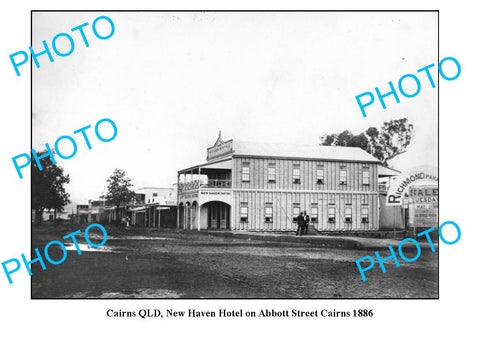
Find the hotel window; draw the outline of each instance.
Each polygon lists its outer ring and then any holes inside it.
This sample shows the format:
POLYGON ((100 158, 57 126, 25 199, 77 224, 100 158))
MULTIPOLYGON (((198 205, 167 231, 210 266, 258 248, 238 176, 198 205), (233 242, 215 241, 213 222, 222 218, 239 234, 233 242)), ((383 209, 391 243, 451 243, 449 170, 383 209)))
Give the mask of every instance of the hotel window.
POLYGON ((243 163, 242 166, 242 182, 249 182, 250 180, 250 163, 243 163))
POLYGON ((340 180, 339 184, 342 185, 346 185, 347 183, 347 171, 345 166, 341 166, 343 167, 340 167, 340 180))
POLYGON ((300 204, 298 203, 294 203, 293 205, 293 209, 292 213, 293 217, 292 221, 296 223, 298 221, 298 217, 300 214, 300 204))
POLYGON ((370 178, 369 171, 368 167, 364 167, 362 173, 362 181, 363 185, 370 185, 370 178))
POLYGON ((268 182, 275 182, 276 180, 276 168, 274 163, 270 163, 268 166, 268 182))
POLYGON ((312 204, 310 210, 310 220, 313 224, 314 223, 318 222, 318 205, 316 204, 312 204))
POLYGON ((296 184, 300 184, 300 165, 298 164, 294 164, 293 167, 293 183, 296 184))
POLYGON ((362 223, 367 223, 369 222, 368 215, 369 215, 368 212, 368 207, 362 207, 361 212, 361 217, 362 223))
POLYGON ((348 206, 345 209, 345 222, 347 223, 351 223, 352 221, 352 207, 348 206))
POLYGON ((241 203, 240 212, 240 222, 248 222, 248 204, 246 203, 241 203))
POLYGON ((324 166, 322 165, 317 165, 316 175, 317 179, 317 184, 324 184, 324 166))
POLYGON ((273 222, 273 208, 272 203, 266 203, 265 208, 265 222, 273 222))
POLYGON ((335 223, 335 207, 328 207, 328 222, 331 223, 335 223))
POLYGON ((158 195, 158 193, 153 193, 153 197, 157 197, 158 195))

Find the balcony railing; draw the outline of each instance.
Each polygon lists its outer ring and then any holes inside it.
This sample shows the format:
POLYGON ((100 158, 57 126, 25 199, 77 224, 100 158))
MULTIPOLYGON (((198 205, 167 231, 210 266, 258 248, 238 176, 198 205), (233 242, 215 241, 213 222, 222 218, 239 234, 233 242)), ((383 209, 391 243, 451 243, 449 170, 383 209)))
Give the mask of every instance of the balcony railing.
POLYGON ((232 181, 230 180, 223 180, 213 179, 209 179, 207 183, 202 183, 200 186, 203 188, 231 188, 232 186, 232 181))
POLYGON ((195 180, 191 181, 183 183, 179 183, 179 190, 181 191, 185 191, 194 189, 198 189, 200 185, 200 181, 198 180, 195 180))
POLYGON ((179 190, 182 191, 192 190, 200 188, 231 188, 232 186, 232 182, 233 181, 229 180, 210 179, 205 183, 204 181, 200 182, 199 180, 195 180, 183 183, 179 183, 179 190))

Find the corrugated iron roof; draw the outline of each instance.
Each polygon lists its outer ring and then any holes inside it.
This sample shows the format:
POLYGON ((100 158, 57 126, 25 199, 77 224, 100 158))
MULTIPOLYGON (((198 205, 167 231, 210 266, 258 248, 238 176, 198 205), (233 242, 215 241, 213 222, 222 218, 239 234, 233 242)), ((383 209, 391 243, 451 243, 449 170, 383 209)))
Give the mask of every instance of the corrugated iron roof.
POLYGON ((206 163, 205 163, 184 169, 183 169, 178 172, 188 171, 200 167, 203 169, 232 169, 232 167, 231 154, 229 154, 215 159, 214 159, 206 163), (224 158, 227 157, 227 159, 224 158))
POLYGON ((249 142, 233 140, 233 145, 234 155, 265 157, 316 159, 327 160, 337 160, 369 162, 378 162, 380 161, 367 152, 360 148, 356 147, 327 146, 319 145, 303 145, 283 144, 263 143, 249 142))
POLYGON ((380 165, 378 168, 378 175, 381 176, 397 176, 401 174, 401 172, 395 169, 387 167, 380 165))

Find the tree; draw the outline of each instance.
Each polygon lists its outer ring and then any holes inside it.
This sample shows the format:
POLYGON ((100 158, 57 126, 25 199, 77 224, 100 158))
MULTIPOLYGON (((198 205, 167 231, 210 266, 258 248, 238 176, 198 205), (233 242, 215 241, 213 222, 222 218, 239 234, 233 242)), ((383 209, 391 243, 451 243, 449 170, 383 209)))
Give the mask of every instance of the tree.
MULTIPOLYGON (((55 218, 56 220, 56 211, 63 211, 64 206, 70 203, 69 195, 66 191, 64 185, 69 183, 70 179, 69 174, 65 175, 62 167, 53 164, 46 157, 41 164, 43 170, 39 170, 37 163, 33 161, 31 168, 32 181, 31 186, 32 192, 31 201, 32 207, 35 211, 35 223, 42 223, 42 216, 44 209, 53 209, 55 218)), ((46 154, 46 150, 38 153, 39 156, 46 154)))
POLYGON ((338 134, 329 134, 321 136, 321 145, 327 145, 342 146, 359 147, 368 152, 381 161, 383 165, 388 166, 388 161, 397 156, 405 152, 414 135, 414 128, 412 124, 409 124, 407 118, 393 120, 384 123, 380 130, 375 127, 369 127, 366 131, 356 135, 352 134, 350 131, 346 130, 338 134))
POLYGON ((115 205, 116 209, 116 221, 120 221, 120 209, 121 205, 128 203, 135 195, 134 191, 128 189, 133 185, 130 178, 126 175, 125 171, 119 169, 115 169, 113 173, 107 180, 108 185, 107 190, 107 194, 105 195, 105 199, 115 205))

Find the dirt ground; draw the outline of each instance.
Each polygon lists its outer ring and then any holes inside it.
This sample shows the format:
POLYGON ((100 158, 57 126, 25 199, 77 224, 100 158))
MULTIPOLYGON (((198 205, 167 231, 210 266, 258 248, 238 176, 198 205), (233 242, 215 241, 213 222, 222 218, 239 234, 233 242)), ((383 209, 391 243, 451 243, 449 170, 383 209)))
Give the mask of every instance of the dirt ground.
MULTIPOLYGON (((416 262, 407 263, 400 259, 400 268, 391 260, 385 263, 387 272, 383 273, 378 265, 366 272, 367 282, 363 281, 354 260, 367 255, 375 257, 373 250, 323 248, 322 245, 229 238, 195 232, 140 230, 126 230, 118 228, 108 228, 108 239, 105 245, 98 248, 89 248, 82 234, 86 226, 70 225, 55 226, 46 224, 32 226, 32 246, 38 248, 43 255, 43 247, 52 240, 61 240, 68 246, 67 259, 57 266, 47 262, 44 272, 38 262, 32 265, 32 298, 296 298, 438 298, 438 252, 424 251, 416 262), (70 239, 65 241, 62 236, 79 229, 83 231, 77 238, 83 253, 78 254, 70 239)), ((58 260, 63 256, 59 246, 52 246, 48 252, 52 259, 58 260)), ((92 228, 91 238, 93 242, 101 242, 101 233, 94 235, 92 228)), ((415 253, 408 251, 404 252, 406 257, 414 257, 415 253)), ((379 252, 387 257, 389 252, 379 252)))

